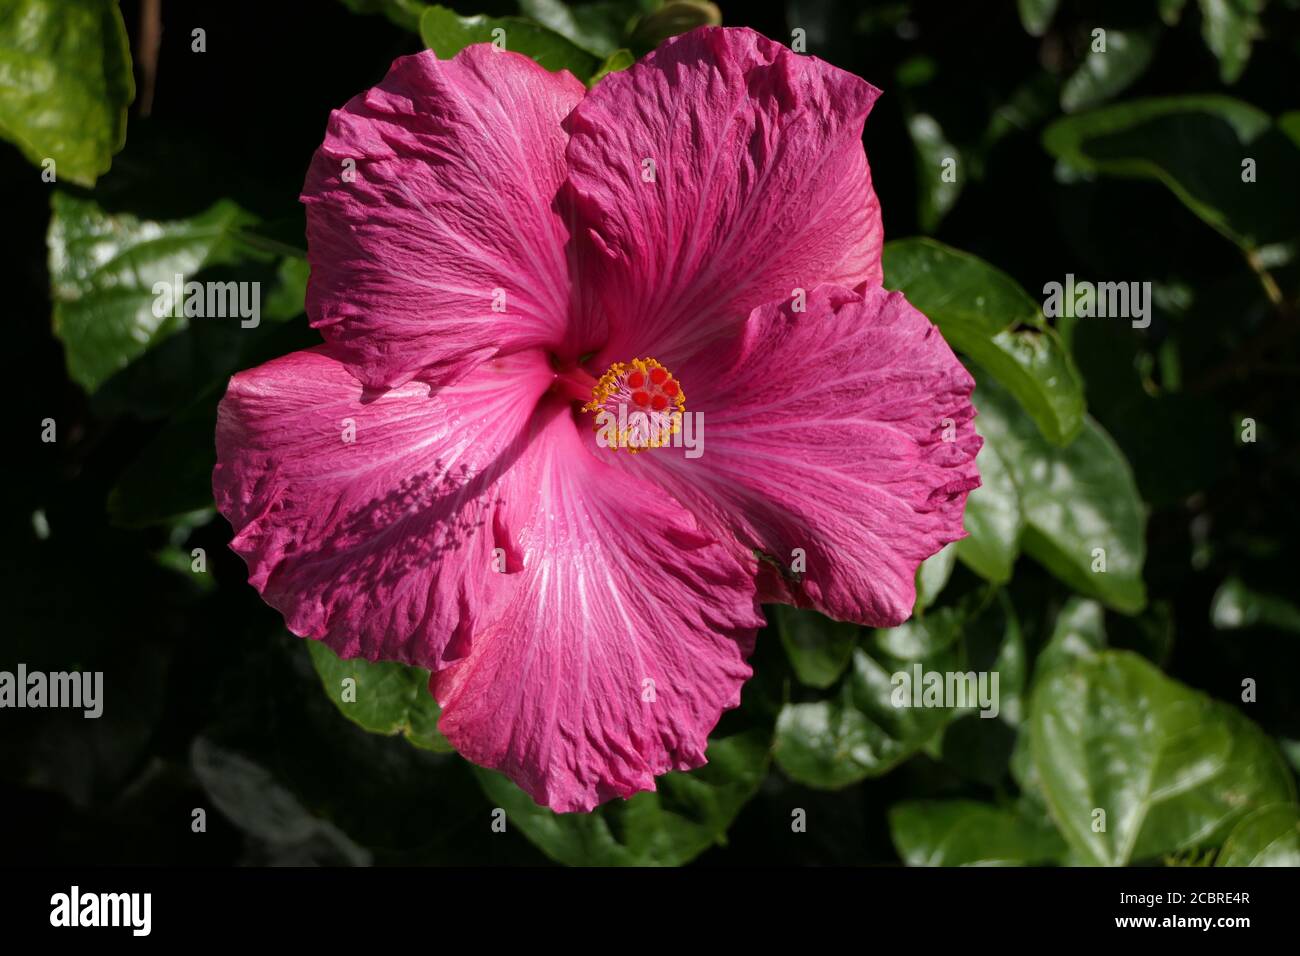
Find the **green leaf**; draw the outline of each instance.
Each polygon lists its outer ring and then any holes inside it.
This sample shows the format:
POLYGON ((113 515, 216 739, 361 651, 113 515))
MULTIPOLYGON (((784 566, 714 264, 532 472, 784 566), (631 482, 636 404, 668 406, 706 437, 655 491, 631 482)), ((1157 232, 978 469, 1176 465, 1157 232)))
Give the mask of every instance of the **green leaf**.
POLYGON ((670 37, 684 33, 701 26, 722 24, 722 15, 718 7, 708 0, 666 0, 658 9, 642 17, 636 25, 629 40, 629 45, 638 55, 653 49, 670 37))
POLYGON ((1057 860, 1065 854, 1066 846, 1059 834, 1048 824, 1019 814, 1012 810, 970 800, 919 800, 900 803, 889 809, 889 822, 892 841, 907 866, 999 866, 1041 864, 1057 860))
POLYGON ((112 156, 122 148, 126 139, 127 108, 135 96, 128 35, 116 0, 10 0, 0 7, 0 136, 16 144, 29 160, 39 166, 46 158, 55 160, 55 176, 85 186, 93 186, 97 178, 110 168, 112 156))
POLYGON ((1142 573, 1145 551, 1145 511, 1126 460, 1105 431, 1089 418, 1078 438, 1066 448, 1052 447, 1020 414, 1008 394, 982 380, 973 399, 986 437, 1009 468, 1018 492, 1025 525, 1020 541, 1021 547, 1065 583, 1123 613, 1136 613, 1145 606, 1146 596, 1142 573))
POLYGON ((956 559, 956 544, 948 544, 926 560, 918 567, 916 575, 916 590, 915 611, 921 611, 933 604, 950 579, 956 559))
POLYGON ((627 800, 607 802, 590 813, 559 814, 540 806, 501 773, 476 767, 475 772, 490 802, 506 811, 508 826, 517 826, 532 843, 557 862, 572 866, 676 866, 685 864, 715 844, 725 843, 725 834, 738 812, 754 795, 767 772, 771 740, 769 725, 711 738, 707 751, 708 764, 694 771, 669 773, 656 779, 657 791, 639 793, 627 800))
POLYGON ((1046 31, 1057 9, 1059 0, 1018 0, 1018 8, 1021 21, 1026 31, 1033 36, 1042 36, 1046 31))
POLYGON ((629 50, 620 49, 609 55, 600 65, 597 70, 588 81, 588 88, 593 87, 602 79, 611 73, 621 71, 630 67, 635 63, 635 59, 629 50))
POLYGON ((1261 33, 1259 14, 1263 11, 1267 0, 1200 0, 1203 39, 1219 61, 1221 80, 1227 84, 1235 83, 1245 69, 1250 57, 1252 43, 1261 33))
POLYGON ((1065 838, 1086 862, 1096 865, 1119 865, 1156 858, 1165 853, 1213 844, 1252 808, 1295 799, 1289 770, 1269 738, 1238 711, 1167 678, 1143 658, 1128 652, 1107 651, 1047 674, 1034 691, 1030 711, 1032 756, 1051 814, 1065 838))
POLYGON ((978 258, 929 239, 906 239, 885 243, 883 258, 886 287, 904 292, 909 302, 935 323, 951 346, 972 358, 1009 389, 1049 440, 1056 444, 1067 444, 1080 430, 1085 409, 1082 380, 1058 334, 1043 319, 1041 308, 1011 277, 978 258))
POLYGON ((1260 867, 1300 867, 1300 807, 1295 804, 1277 804, 1255 810, 1242 819, 1228 836, 1215 861, 1215 865, 1221 867, 1255 866, 1260 867))
POLYGON ((519 6, 522 14, 572 41, 576 45, 600 58, 608 58, 619 50, 639 16, 660 7, 658 0, 603 0, 599 2, 568 4, 558 0, 520 0, 519 6))
MULTIPOLYGON (((1009 469, 994 445, 986 440, 976 458, 982 485, 969 494, 963 524, 969 535, 956 543, 956 556, 970 569, 992 583, 1003 584, 1011 579, 1013 567, 1019 548, 1019 537, 1024 526, 1019 497, 1009 469)), ((977 416, 976 429, 982 436, 984 431, 982 420, 977 416)))
POLYGON ((1300 634, 1300 609, 1293 603, 1275 595, 1267 594, 1250 589, 1238 578, 1233 577, 1224 581, 1214 596, 1211 607, 1211 619, 1216 629, 1231 630, 1255 626, 1263 626, 1300 634))
POLYGON ((1039 679, 1053 670, 1073 665, 1076 661, 1093 659, 1107 647, 1104 610, 1098 602, 1077 597, 1071 597, 1057 615, 1051 635, 1036 659, 1035 666, 1035 680, 1039 679))
MULTIPOLYGON (((185 317, 155 316, 155 282, 171 284, 178 273, 188 282, 204 268, 219 264, 232 264, 256 255, 239 239, 239 231, 257 220, 226 199, 200 214, 186 219, 163 222, 141 220, 127 214, 110 215, 93 202, 55 192, 48 239, 54 333, 64 344, 70 377, 89 392, 95 391, 106 379, 159 342, 186 326, 185 317)), ((222 321, 240 322, 238 317, 222 321)))
POLYGON ((798 679, 808 686, 824 689, 835 683, 847 666, 860 631, 858 625, 835 621, 811 610, 784 605, 772 605, 769 609, 788 657, 798 679))
POLYGON ((956 645, 964 618, 953 608, 942 608, 920 620, 911 620, 901 627, 875 633, 869 650, 855 649, 851 668, 829 699, 784 705, 778 717, 773 755, 788 778, 816 789, 836 789, 885 773, 926 745, 950 720, 970 710, 941 706, 914 706, 909 682, 914 681, 914 663, 925 672, 947 673, 961 670, 962 652, 956 645), (889 651, 928 655, 908 660, 889 651), (897 686, 900 704, 893 703, 897 686), (894 677, 905 673, 907 682, 894 677))
POLYGON ((1153 59, 1156 47, 1156 33, 1149 31, 1109 29, 1106 34, 1106 48, 1104 53, 1090 49, 1084 61, 1063 84, 1060 99, 1062 111, 1070 113, 1094 107, 1112 98, 1129 86, 1143 74, 1153 59))
POLYGON ((327 696, 345 717, 371 733, 390 735, 402 734, 408 742, 423 749, 448 753, 454 750, 437 728, 441 710, 428 689, 429 671, 395 662, 372 662, 359 658, 342 660, 320 640, 306 639, 306 643, 313 663, 327 696))
POLYGON ((959 151, 947 140, 938 122, 929 114, 919 113, 908 117, 907 126, 917 153, 917 179, 920 192, 919 203, 919 221, 923 232, 932 233, 956 202, 961 192, 962 183, 959 151), (951 162, 951 182, 947 179, 951 162))
POLYGON ((420 20, 420 34, 423 42, 441 58, 450 58, 468 45, 497 42, 506 50, 524 54, 552 72, 567 70, 579 79, 585 80, 595 73, 600 64, 599 59, 559 34, 530 20, 516 17, 461 16, 445 7, 434 5, 425 10, 420 20))
POLYGON ((1291 238, 1300 215, 1300 200, 1287 171, 1300 167, 1300 152, 1294 142, 1272 123, 1266 114, 1240 101, 1220 96, 1190 96, 1136 100, 1058 120, 1043 133, 1044 146, 1058 159, 1081 172, 1160 180, 1195 214, 1245 250, 1291 238), (1255 160, 1256 182, 1243 181, 1243 162, 1255 160))

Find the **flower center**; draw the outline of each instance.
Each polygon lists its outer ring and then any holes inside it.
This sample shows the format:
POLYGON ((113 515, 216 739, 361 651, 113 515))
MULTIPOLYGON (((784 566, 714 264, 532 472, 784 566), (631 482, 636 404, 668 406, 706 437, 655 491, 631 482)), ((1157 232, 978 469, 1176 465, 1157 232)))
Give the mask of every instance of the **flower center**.
POLYGON ((585 412, 593 412, 598 444, 613 449, 624 448, 634 453, 643 449, 665 446, 680 429, 685 406, 685 396, 680 383, 654 358, 637 358, 628 363, 616 362, 609 367, 592 389, 592 398, 581 408, 585 412))

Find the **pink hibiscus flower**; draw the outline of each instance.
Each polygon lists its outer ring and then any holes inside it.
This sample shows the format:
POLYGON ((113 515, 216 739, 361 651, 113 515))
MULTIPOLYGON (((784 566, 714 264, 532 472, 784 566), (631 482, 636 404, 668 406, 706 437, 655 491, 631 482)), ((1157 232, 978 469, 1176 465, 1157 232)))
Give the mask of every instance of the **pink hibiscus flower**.
POLYGON ((384 81, 334 112, 305 184, 311 275, 306 309, 326 343, 234 376, 219 411, 214 491, 254 585, 297 635, 323 640, 341 656, 392 659, 430 669, 443 733, 466 759, 503 771, 540 803, 568 812, 655 787, 656 775, 703 765, 708 736, 723 710, 737 706, 764 601, 798 603, 842 620, 892 627, 911 614, 917 564, 960 536, 965 496, 978 482, 970 378, 930 321, 881 284, 882 221, 860 135, 877 91, 865 81, 743 29, 704 28, 670 40, 627 71, 607 76, 590 92, 568 73, 551 74, 523 56, 479 44, 444 62, 428 52, 396 60, 384 81), (668 426, 634 455, 598 425, 621 405, 668 426), (694 424, 694 448, 679 439, 694 424))

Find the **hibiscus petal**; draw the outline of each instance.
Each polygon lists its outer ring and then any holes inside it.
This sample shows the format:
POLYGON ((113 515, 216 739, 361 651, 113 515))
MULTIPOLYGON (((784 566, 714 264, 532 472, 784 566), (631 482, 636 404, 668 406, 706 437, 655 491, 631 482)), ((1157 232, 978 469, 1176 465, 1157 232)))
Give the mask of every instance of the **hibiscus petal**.
POLYGON ((861 79, 813 57, 800 56, 748 29, 704 28, 670 39, 629 70, 606 76, 567 118, 569 183, 564 195, 586 227, 574 237, 586 254, 577 257, 576 282, 592 291, 592 306, 608 321, 608 338, 601 361, 626 360, 646 352, 670 364, 743 321, 754 307, 827 282, 847 286, 881 282, 882 221, 861 139, 865 119, 879 91, 861 79))
POLYGON ((508 576, 494 573, 501 477, 521 453, 531 410, 554 377, 540 352, 522 353, 486 362, 454 384, 435 391, 416 381, 379 395, 367 392, 327 346, 291 354, 234 376, 218 412, 214 490, 217 506, 236 530, 232 546, 247 562, 251 581, 297 635, 324 639, 340 656, 394 659, 434 669, 462 653, 476 620, 508 576))
POLYGON ((444 708, 439 727, 460 753, 477 764, 502 770, 537 801, 558 811, 585 811, 605 800, 655 788, 655 775, 703 765, 708 736, 723 710, 738 705, 741 686, 752 672, 745 662, 762 619, 757 613, 752 573, 732 551, 702 533, 682 508, 655 488, 590 455, 566 406, 541 411, 528 457, 517 464, 522 485, 532 489, 530 514, 521 516, 515 533, 523 564, 512 600, 495 621, 476 633, 469 656, 432 677, 431 688, 444 708))
POLYGON ((727 528, 743 548, 760 550, 781 573, 764 579, 774 586, 763 596, 809 605, 837 619, 881 627, 895 626, 910 615, 915 597, 914 576, 920 562, 951 541, 965 537, 962 522, 966 494, 980 484, 975 459, 982 440, 973 430, 972 379, 932 324, 900 295, 875 287, 859 293, 824 286, 810 293, 803 313, 785 301, 756 308, 730 350, 700 358, 679 371, 689 414, 698 413, 703 423, 702 454, 689 459, 685 448, 656 449, 634 456, 610 451, 624 469, 653 478, 720 534, 727 528), (797 549, 802 549, 807 568, 796 571, 797 549))
POLYGON ((565 226, 551 207, 565 171, 563 152, 567 138, 559 122, 584 95, 584 86, 567 73, 552 74, 525 57, 484 44, 468 47, 450 61, 440 61, 430 51, 396 60, 383 82, 332 113, 324 143, 315 154, 304 188, 311 274, 306 307, 312 322, 365 383, 377 387, 402 384, 423 368, 434 367, 438 381, 451 381, 484 355, 559 341, 565 333, 569 296, 565 226))

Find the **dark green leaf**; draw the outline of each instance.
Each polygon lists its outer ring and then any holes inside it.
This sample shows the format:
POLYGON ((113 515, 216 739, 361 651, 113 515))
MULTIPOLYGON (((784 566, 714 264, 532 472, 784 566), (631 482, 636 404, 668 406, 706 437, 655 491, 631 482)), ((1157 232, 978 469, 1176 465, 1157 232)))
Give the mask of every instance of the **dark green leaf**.
POLYGON ((883 255, 886 287, 903 291, 909 302, 934 322, 952 347, 972 358, 1009 389, 1049 440, 1056 444, 1067 444, 1081 429, 1085 407, 1081 377, 1056 332, 1045 323, 1040 306, 1009 276, 978 258, 929 239, 904 239, 886 243, 883 255))
POLYGON ((0 7, 0 136, 16 144, 30 161, 39 165, 47 158, 55 161, 55 176, 89 187, 110 168, 112 156, 125 145, 127 109, 135 94, 127 32, 116 0, 9 0, 0 7))
POLYGON ((1097 106, 1109 100, 1128 87, 1144 73, 1154 56, 1156 45, 1156 33, 1149 31, 1109 29, 1106 33, 1106 47, 1104 53, 1090 49, 1084 61, 1064 83, 1060 98, 1061 108, 1066 112, 1075 112, 1097 106))
POLYGON ((772 605, 769 610, 789 659, 799 680, 806 685, 818 688, 830 687, 840 677, 848 663, 860 630, 857 625, 834 621, 813 611, 784 605, 772 605))
POLYGON ((951 866, 1028 865, 1055 861, 1065 854, 1066 847, 1060 836, 1051 826, 1004 808, 968 800, 910 801, 893 806, 889 813, 891 837, 902 859, 908 866, 951 866))
POLYGON ((516 17, 461 16, 443 6, 430 6, 420 18, 420 34, 423 42, 441 58, 450 58, 467 46, 478 43, 495 43, 499 48, 528 56, 550 71, 567 70, 576 77, 585 81, 598 69, 601 60, 559 34, 530 20, 516 17))
MULTIPOLYGON (((1009 470, 994 445, 986 440, 977 458, 982 485, 968 495, 963 524, 969 535, 956 543, 956 556, 977 574, 996 584, 1003 584, 1011 579, 1013 566, 1019 549, 1019 539, 1023 525, 1018 493, 1009 470)), ((976 418, 976 429, 983 435, 982 419, 976 418)))
POLYGON ((722 16, 718 7, 708 0, 665 0, 659 9, 641 18, 634 29, 628 44, 636 53, 643 53, 655 48, 667 38, 684 33, 701 26, 722 24, 722 16))
POLYGON ((1047 674, 1036 686, 1030 709, 1033 760, 1053 818, 1070 845, 1092 865, 1121 865, 1216 842, 1251 808, 1295 800, 1290 772, 1271 741, 1238 711, 1167 678, 1143 658, 1128 652, 1107 651, 1047 674))
POLYGON ((371 733, 390 735, 401 734, 414 746, 445 753, 453 749, 437 728, 440 709, 428 689, 429 671, 395 662, 371 662, 358 658, 342 660, 322 641, 307 639, 306 643, 314 665, 327 695, 344 716, 371 733))
POLYGON ((916 575, 916 592, 915 611, 922 611, 934 602, 947 584, 951 576, 956 558, 956 544, 949 544, 926 560, 918 567, 916 575))
POLYGON ((1260 111, 1242 102, 1220 96, 1188 96, 1130 101, 1057 121, 1044 132, 1044 145, 1053 155, 1078 171, 1160 180, 1199 217, 1246 250, 1291 237, 1300 214, 1300 193, 1294 189, 1289 173, 1300 165, 1300 149, 1260 111), (1243 181, 1243 162, 1254 160, 1256 182, 1243 181))
POLYGON ((1238 79, 1249 61, 1252 43, 1261 33, 1259 17, 1267 0, 1199 0, 1202 19, 1202 33, 1206 44, 1220 62, 1220 76, 1224 83, 1231 84, 1238 79))
POLYGON ((920 192, 919 203, 919 219, 922 231, 928 233, 935 231, 944 217, 956 202, 961 192, 964 170, 960 167, 960 153, 945 137, 942 129, 936 120, 928 114, 918 113, 908 117, 908 129, 917 153, 917 179, 920 192))
POLYGON ((936 612, 891 630, 875 633, 870 650, 854 650, 852 668, 832 695, 824 700, 784 705, 778 719, 774 752, 778 765, 790 779, 819 789, 836 789, 885 773, 929 743, 948 722, 969 710, 943 706, 916 706, 911 689, 918 666, 922 673, 960 671, 962 649, 956 645, 964 619, 954 608, 941 608, 936 612), (886 648, 910 654, 928 654, 923 658, 908 659, 890 654, 886 648))
POLYGON ((620 49, 609 55, 600 65, 588 82, 588 86, 592 87, 610 73, 617 72, 627 69, 635 63, 635 59, 629 50, 620 49))
POLYGON ((1020 546, 1066 584, 1126 614, 1139 612, 1147 603, 1142 573, 1145 552, 1145 512, 1125 458, 1102 428, 1089 418, 1078 438, 1066 448, 1050 446, 1022 415, 1006 393, 981 380, 974 399, 985 436, 1008 466, 1018 491, 1025 524, 1020 546))
POLYGON ((660 6, 659 0, 598 0, 594 2, 568 4, 559 0, 520 0, 519 6, 522 14, 570 40, 582 49, 605 59, 618 51, 638 17, 660 6))
MULTIPOLYGON (((187 318, 155 315, 155 283, 171 285, 178 274, 187 282, 205 268, 219 264, 232 264, 254 254, 240 241, 239 231, 256 220, 230 201, 222 201, 195 217, 167 222, 144 221, 128 215, 109 215, 93 202, 55 192, 48 238, 54 332, 64 343, 70 376, 91 393, 107 378, 160 341, 185 327, 187 318)), ((223 321, 242 322, 237 316, 223 321)))

